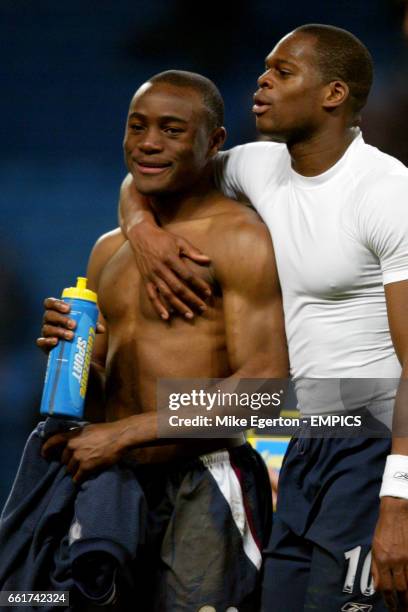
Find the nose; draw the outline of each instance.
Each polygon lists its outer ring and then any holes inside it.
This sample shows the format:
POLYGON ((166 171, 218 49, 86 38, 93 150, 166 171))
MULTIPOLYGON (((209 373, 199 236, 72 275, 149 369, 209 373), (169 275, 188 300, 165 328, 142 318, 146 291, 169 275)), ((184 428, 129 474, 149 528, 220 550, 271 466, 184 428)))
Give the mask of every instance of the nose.
POLYGON ((271 88, 272 86, 272 75, 271 70, 268 69, 263 73, 260 75, 257 81, 259 88, 271 88))
POLYGON ((159 132, 155 130, 146 130, 141 138, 138 143, 138 147, 142 152, 147 154, 151 154, 159 152, 163 150, 163 146, 161 138, 159 132))

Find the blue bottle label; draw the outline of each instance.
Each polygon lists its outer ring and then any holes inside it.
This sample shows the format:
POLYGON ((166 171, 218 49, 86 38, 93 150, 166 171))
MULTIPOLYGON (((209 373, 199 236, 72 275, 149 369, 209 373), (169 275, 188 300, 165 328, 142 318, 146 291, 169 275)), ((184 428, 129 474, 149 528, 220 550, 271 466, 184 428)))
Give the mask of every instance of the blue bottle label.
POLYGON ((98 313, 96 304, 80 300, 65 299, 71 306, 70 318, 74 319, 77 324, 74 339, 70 342, 61 339, 58 345, 50 352, 48 361, 40 412, 44 414, 56 414, 76 418, 82 418, 93 348, 96 335, 96 324, 98 313))
POLYGON ((85 398, 92 354, 96 332, 91 319, 85 313, 81 318, 78 324, 78 329, 74 339, 74 349, 71 351, 69 363, 70 380, 70 394, 73 399, 75 404, 81 404, 85 398))

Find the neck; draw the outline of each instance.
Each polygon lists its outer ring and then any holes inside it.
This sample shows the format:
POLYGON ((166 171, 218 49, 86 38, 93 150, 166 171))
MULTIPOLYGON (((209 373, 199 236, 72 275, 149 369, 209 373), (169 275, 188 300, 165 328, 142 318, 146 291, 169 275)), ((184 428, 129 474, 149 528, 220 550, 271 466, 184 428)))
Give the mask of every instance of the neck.
POLYGON ((335 164, 343 155, 357 134, 355 128, 345 128, 341 126, 335 131, 331 126, 330 130, 324 128, 318 132, 314 133, 311 137, 304 141, 288 144, 288 148, 291 159, 292 168, 298 173, 304 176, 316 176, 323 173, 335 164))
POLYGON ((173 222, 177 222, 195 219, 204 216, 211 204, 212 198, 216 190, 212 178, 211 172, 206 172, 203 176, 188 189, 181 192, 161 194, 156 196, 151 196, 151 204, 161 225, 164 226, 173 222))

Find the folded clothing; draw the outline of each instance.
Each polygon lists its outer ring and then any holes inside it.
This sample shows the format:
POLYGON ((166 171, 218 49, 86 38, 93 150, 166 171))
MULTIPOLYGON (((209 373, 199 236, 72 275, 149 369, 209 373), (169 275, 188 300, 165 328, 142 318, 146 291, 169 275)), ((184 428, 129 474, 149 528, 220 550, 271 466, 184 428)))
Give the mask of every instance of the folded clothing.
POLYGON ((75 485, 65 466, 56 459, 46 460, 41 455, 41 447, 46 439, 57 432, 66 431, 86 423, 50 417, 38 424, 28 438, 11 492, 0 518, 0 590, 42 590, 69 591, 99 605, 112 602, 114 598, 116 571, 134 560, 139 546, 146 515, 146 505, 143 492, 131 467, 118 464, 93 476, 80 485, 75 485))

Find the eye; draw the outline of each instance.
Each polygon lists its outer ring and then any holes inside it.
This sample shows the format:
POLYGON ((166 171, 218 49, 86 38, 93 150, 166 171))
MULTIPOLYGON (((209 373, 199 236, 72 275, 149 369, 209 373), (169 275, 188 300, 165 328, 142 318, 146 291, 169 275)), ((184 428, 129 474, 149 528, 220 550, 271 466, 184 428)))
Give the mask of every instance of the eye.
POLYGON ((137 123, 129 123, 129 129, 133 132, 137 132, 135 133, 141 132, 144 128, 145 127, 141 124, 137 123))
POLYGON ((280 76, 285 77, 290 76, 292 74, 289 70, 280 68, 276 68, 277 71, 280 76))
POLYGON ((173 127, 167 127, 164 129, 165 133, 166 133, 170 135, 177 135, 182 133, 185 131, 181 128, 173 127))

